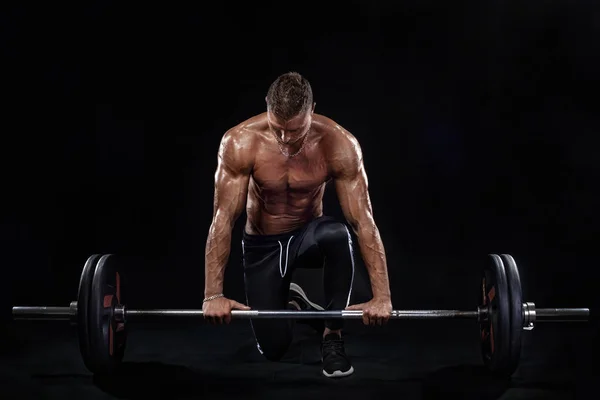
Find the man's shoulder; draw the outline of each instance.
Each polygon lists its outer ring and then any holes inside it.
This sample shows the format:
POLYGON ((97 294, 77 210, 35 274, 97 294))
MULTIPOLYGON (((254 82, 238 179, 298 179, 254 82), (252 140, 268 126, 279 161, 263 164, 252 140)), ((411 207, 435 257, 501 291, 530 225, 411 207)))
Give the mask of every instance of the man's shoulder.
POLYGON ((361 148, 357 139, 350 131, 331 118, 320 115, 315 115, 314 121, 321 134, 321 142, 333 177, 338 177, 345 176, 359 170, 361 164, 362 156, 361 148))
POLYGON ((221 141, 221 151, 232 151, 236 152, 246 150, 251 150, 266 130, 267 123, 265 114, 260 114, 249 118, 228 129, 223 135, 221 141))
POLYGON ((265 128, 267 125, 266 113, 262 113, 251 117, 237 124, 226 131, 224 135, 224 139, 234 140, 254 140, 260 133, 264 132, 265 128))
POLYGON ((336 121, 329 117, 315 113, 313 119, 314 122, 317 129, 320 133, 326 149, 340 150, 341 149, 352 152, 353 150, 358 149, 359 144, 357 138, 347 129, 336 121))
POLYGON ((260 135, 265 131, 266 119, 263 113, 249 118, 228 129, 223 135, 220 146, 219 153, 220 158, 227 159, 228 163, 235 165, 244 170, 248 170, 252 165, 256 148, 260 135))

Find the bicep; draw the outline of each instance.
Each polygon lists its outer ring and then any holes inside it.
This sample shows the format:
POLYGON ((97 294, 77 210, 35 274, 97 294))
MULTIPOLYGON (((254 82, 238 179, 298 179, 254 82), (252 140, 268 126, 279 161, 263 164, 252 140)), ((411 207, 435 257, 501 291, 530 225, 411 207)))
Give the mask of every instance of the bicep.
POLYGON ((249 175, 241 173, 236 173, 230 170, 225 166, 220 164, 217 168, 215 175, 214 202, 214 219, 222 218, 232 223, 237 219, 243 210, 246 200, 249 177, 249 175))
POLYGON ((373 225, 372 209, 368 186, 368 179, 363 159, 361 146, 356 138, 347 131, 344 130, 342 135, 332 136, 338 139, 332 146, 333 150, 331 158, 332 175, 334 182, 336 191, 344 216, 355 231, 359 229, 359 225, 373 225))
POLYGON ((228 223, 232 225, 242 212, 246 201, 250 174, 248 169, 244 167, 243 157, 236 148, 237 146, 229 140, 224 140, 219 151, 218 163, 214 177, 214 202, 213 219, 228 223))

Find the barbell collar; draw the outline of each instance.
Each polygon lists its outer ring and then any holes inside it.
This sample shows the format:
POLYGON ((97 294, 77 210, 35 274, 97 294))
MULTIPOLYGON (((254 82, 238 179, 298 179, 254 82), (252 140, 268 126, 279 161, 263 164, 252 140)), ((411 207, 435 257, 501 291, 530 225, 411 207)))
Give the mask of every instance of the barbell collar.
POLYGON ((536 314, 535 303, 531 302, 524 302, 523 305, 523 330, 527 330, 530 331, 534 329, 534 325, 536 320, 536 314))

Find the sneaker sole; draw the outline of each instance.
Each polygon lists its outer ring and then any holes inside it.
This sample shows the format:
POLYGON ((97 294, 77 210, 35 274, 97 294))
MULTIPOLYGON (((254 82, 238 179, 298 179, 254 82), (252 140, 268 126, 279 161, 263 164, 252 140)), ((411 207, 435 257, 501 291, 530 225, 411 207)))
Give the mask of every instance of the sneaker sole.
POLYGON ((335 378, 348 376, 352 374, 353 374, 354 370, 353 367, 349 367, 351 368, 347 371, 343 372, 339 370, 334 371, 333 373, 329 373, 324 370, 322 370, 323 375, 329 378, 335 378))
POLYGON ((308 298, 306 294, 300 286, 294 283, 290 283, 290 290, 295 292, 296 293, 307 303, 312 307, 318 310, 323 311, 325 311, 323 307, 315 303, 311 302, 308 298))

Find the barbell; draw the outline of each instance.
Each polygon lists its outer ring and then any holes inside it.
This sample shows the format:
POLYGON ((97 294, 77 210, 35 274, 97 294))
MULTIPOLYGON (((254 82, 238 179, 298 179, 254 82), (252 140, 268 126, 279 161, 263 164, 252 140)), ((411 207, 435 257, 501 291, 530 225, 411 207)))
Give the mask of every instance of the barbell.
MULTIPOLYGON (((167 318, 183 317, 203 318, 203 311, 199 309, 129 309, 122 303, 121 264, 117 258, 110 254, 103 255, 95 254, 86 260, 81 274, 76 301, 72 301, 68 307, 46 306, 16 306, 11 309, 15 320, 67 320, 77 326, 80 352, 85 366, 90 372, 101 375, 118 373, 125 352, 127 337, 126 325, 130 322, 150 317, 167 318)), ((513 257, 507 254, 490 254, 482 273, 478 307, 474 310, 393 310, 389 319, 475 319, 479 324, 482 361, 489 371, 498 376, 511 376, 518 366, 521 354, 522 330, 532 330, 536 322, 549 321, 559 322, 576 321, 588 321, 590 313, 589 308, 536 308, 535 303, 523 301, 521 284, 517 265, 513 257)), ((362 319, 362 310, 295 311, 287 310, 232 310, 232 319, 264 319, 277 318, 306 319, 323 318, 362 319)))

